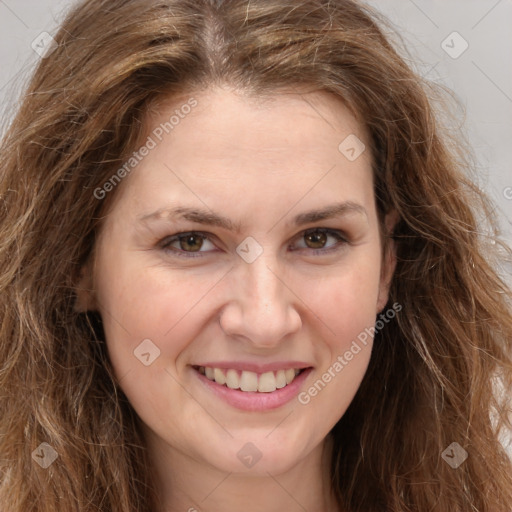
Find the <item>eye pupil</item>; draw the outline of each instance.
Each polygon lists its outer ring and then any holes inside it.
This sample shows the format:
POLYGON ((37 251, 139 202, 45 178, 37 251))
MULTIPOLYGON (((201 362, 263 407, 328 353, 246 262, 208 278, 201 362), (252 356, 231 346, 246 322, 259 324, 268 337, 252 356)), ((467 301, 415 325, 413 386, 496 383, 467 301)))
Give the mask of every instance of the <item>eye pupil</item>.
POLYGON ((326 234, 321 232, 316 232, 310 233, 306 235, 306 239, 311 242, 311 243, 315 246, 311 248, 322 248, 324 244, 325 246, 326 240, 326 234), (314 245, 317 244, 319 245, 314 245))
POLYGON ((189 235, 182 237, 180 237, 180 245, 181 249, 186 251, 191 248, 189 247, 185 247, 186 244, 193 246, 190 252, 195 252, 199 250, 202 246, 203 243, 201 237, 197 235, 189 235), (194 244, 194 240, 199 240, 199 243, 194 244))

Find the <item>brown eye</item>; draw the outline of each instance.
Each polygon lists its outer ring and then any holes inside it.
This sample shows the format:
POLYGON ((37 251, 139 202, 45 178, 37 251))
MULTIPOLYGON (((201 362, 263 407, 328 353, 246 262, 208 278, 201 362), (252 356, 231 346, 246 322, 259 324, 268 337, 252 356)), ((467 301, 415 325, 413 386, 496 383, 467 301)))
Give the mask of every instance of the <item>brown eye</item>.
POLYGON ((202 247, 203 243, 201 235, 193 234, 188 234, 180 237, 179 236, 180 248, 185 251, 196 252, 202 247))
POLYGON ((304 235, 304 238, 309 247, 314 249, 323 248, 327 240, 327 235, 323 232, 315 231, 317 232, 308 233, 304 235), (308 242, 311 244, 309 246, 308 242))
POLYGON ((332 252, 342 249, 344 245, 348 244, 349 240, 345 237, 343 232, 327 228, 314 228, 307 230, 300 235, 298 249, 318 255, 326 254, 332 252), (334 239, 335 243, 328 244, 329 239, 334 239), (311 251, 307 251, 307 249, 311 249, 311 251))
POLYGON ((205 242, 215 248, 209 237, 204 234, 195 232, 188 232, 184 233, 179 233, 162 241, 160 245, 163 250, 174 255, 189 257, 196 257, 203 256, 207 253, 212 252, 206 244, 206 251, 205 248, 205 242))

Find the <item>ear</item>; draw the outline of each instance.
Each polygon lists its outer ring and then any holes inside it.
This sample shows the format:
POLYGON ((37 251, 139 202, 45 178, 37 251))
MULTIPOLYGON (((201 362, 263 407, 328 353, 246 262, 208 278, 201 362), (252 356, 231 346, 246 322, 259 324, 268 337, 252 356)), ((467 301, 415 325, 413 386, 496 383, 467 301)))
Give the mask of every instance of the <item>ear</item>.
POLYGON ((80 271, 80 276, 76 288, 76 300, 74 308, 76 312, 82 313, 96 309, 96 306, 94 298, 92 270, 90 264, 85 264, 80 271))
POLYGON ((393 210, 385 216, 384 223, 384 237, 386 241, 382 262, 378 299, 377 302, 377 313, 380 313, 384 308, 388 301, 389 295, 389 291, 392 279, 396 266, 396 247, 395 242, 391 236, 395 226, 399 219, 398 213, 394 210, 393 210))

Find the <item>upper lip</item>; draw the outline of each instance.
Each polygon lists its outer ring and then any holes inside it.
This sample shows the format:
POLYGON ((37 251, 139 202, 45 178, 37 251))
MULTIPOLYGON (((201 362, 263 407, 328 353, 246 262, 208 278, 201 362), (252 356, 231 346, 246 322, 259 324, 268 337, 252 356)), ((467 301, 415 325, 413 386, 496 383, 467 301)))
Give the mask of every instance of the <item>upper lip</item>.
POLYGON ((263 373, 273 371, 284 370, 292 368, 295 369, 300 369, 311 368, 310 364, 299 361, 279 361, 263 364, 247 361, 215 361, 213 362, 206 362, 197 364, 192 366, 200 367, 198 366, 225 369, 233 369, 243 371, 250 371, 256 373, 263 373))

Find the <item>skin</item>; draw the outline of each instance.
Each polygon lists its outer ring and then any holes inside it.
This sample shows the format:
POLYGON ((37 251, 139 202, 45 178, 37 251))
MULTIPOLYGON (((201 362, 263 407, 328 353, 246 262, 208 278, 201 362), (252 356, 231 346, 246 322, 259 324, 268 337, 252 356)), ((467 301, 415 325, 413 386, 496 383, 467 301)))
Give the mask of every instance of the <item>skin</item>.
MULTIPOLYGON (((371 353, 372 340, 305 406, 295 399, 277 409, 260 412, 238 410, 215 396, 203 386, 191 365, 209 361, 236 360, 260 362, 294 360, 307 362, 313 369, 300 391, 308 390, 365 329, 372 326, 387 302, 389 282, 395 266, 394 248, 383 254, 374 197, 370 153, 366 150, 352 162, 337 149, 340 142, 353 133, 369 147, 367 133, 340 100, 325 92, 297 94, 281 92, 259 101, 228 89, 217 88, 167 100, 149 115, 149 133, 192 96, 199 102, 117 187, 114 205, 105 220, 91 265, 85 270, 77 307, 101 312, 109 354, 119 383, 141 420, 164 510, 173 511, 328 511, 337 510, 327 481, 330 450, 329 432, 346 410, 364 377, 371 353), (239 233, 182 219, 167 220, 164 214, 141 221, 141 217, 179 205, 212 210, 241 225, 239 233), (342 201, 350 201, 364 207, 365 213, 353 212, 297 227, 289 222, 295 215, 342 201), (212 237, 199 239, 201 257, 178 241, 170 244, 183 258, 163 249, 161 241, 173 235, 195 230, 212 237), (249 236, 253 237, 264 251, 253 263, 246 263, 235 250, 249 236), (143 339, 150 339, 161 353, 148 367, 133 355, 143 339), (349 240, 341 243, 332 234, 315 246, 303 232, 311 227, 338 230, 349 240), (252 468, 245 467, 236 455, 247 442, 252 442, 263 456, 252 468), (315 248, 340 248, 336 251, 314 254, 315 248)), ((387 230, 395 223, 393 215, 386 217, 387 230)))

